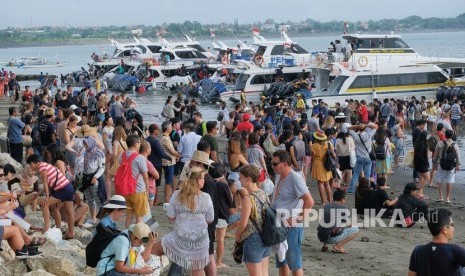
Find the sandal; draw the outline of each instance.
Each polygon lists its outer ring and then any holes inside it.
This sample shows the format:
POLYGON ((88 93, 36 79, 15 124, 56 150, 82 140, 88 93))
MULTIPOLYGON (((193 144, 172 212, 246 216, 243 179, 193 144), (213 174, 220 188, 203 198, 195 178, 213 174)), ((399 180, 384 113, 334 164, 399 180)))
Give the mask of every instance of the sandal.
POLYGON ((66 232, 63 236, 63 240, 69 240, 74 239, 74 236, 68 236, 68 235, 66 232))
POLYGON ((30 242, 29 246, 39 246, 43 245, 46 241, 47 239, 44 237, 33 237, 31 243, 30 242))
POLYGON ((344 250, 339 250, 333 247, 333 249, 331 251, 334 253, 343 254, 347 254, 349 253, 344 250))
POLYGON ((328 246, 327 245, 323 245, 321 249, 322 252, 327 252, 328 250, 328 246))

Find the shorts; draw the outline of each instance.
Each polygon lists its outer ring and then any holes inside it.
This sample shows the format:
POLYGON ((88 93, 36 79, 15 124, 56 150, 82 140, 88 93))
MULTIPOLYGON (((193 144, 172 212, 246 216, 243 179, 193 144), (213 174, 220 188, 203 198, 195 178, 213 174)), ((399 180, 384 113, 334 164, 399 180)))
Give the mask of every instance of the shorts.
POLYGON ((146 215, 148 212, 148 199, 147 192, 139 192, 141 193, 136 193, 129 195, 124 196, 126 201, 127 213, 130 214, 135 214, 135 215, 140 217, 146 215))
POLYGON ((177 162, 174 166, 174 176, 178 176, 180 175, 185 163, 183 162, 179 162, 181 161, 177 162))
POLYGON ((163 169, 165 173, 165 185, 171 185, 173 184, 174 174, 174 169, 175 165, 170 165, 172 166, 163 166, 163 169))
POLYGON ((242 261, 246 263, 260 263, 262 260, 270 255, 270 247, 264 245, 260 236, 257 232, 253 233, 249 237, 244 240, 244 247, 242 261))
POLYGON ((451 119, 451 125, 454 126, 459 126, 461 123, 461 119, 451 119))
POLYGON ((339 156, 338 159, 339 167, 340 165, 339 170, 342 171, 346 170, 350 170, 353 168, 350 165, 350 156, 339 156))
POLYGON ((209 245, 209 255, 213 255, 214 253, 214 246, 215 240, 216 228, 214 227, 208 227, 209 245))
POLYGON ((437 176, 437 183, 446 184, 454 184, 455 182, 455 169, 447 171, 448 170, 444 170, 439 166, 438 165, 437 176))
POLYGON ((218 221, 216 225, 216 228, 222 229, 220 228, 226 228, 228 226, 228 222, 224 219, 218 219, 218 221))
POLYGON ((343 232, 339 235, 334 237, 332 237, 325 243, 330 244, 335 244, 339 243, 347 238, 352 235, 359 232, 359 228, 355 226, 351 227, 344 228, 343 232))
POLYGON ((229 217, 228 222, 230 225, 235 223, 236 222, 240 220, 241 214, 239 213, 235 213, 237 214, 231 215, 229 217))
POLYGON ((155 199, 155 194, 149 194, 148 199, 150 201, 154 201, 155 199))
POLYGON ((157 171, 160 177, 157 179, 155 181, 157 187, 161 186, 161 179, 162 179, 161 177, 163 169, 163 167, 162 166, 158 166, 154 168, 157 170, 157 171))
POLYGON ((68 183, 66 186, 59 190, 53 190, 51 194, 51 196, 62 201, 62 202, 69 201, 74 201, 75 193, 75 191, 71 183, 68 183))
POLYGON ((287 264, 290 270, 294 271, 302 268, 302 254, 301 247, 303 239, 304 232, 302 227, 290 227, 289 230, 287 239, 288 245, 288 249, 286 253, 286 257, 284 261, 280 263, 277 254, 275 257, 276 267, 279 268, 287 264))

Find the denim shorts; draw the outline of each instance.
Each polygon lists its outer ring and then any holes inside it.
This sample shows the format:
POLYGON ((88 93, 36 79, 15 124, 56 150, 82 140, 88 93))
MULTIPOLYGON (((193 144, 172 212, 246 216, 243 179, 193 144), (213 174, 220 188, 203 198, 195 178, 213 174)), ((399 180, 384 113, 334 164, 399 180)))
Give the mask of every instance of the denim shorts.
POLYGON ((341 234, 337 236, 333 237, 330 238, 327 242, 327 244, 335 244, 339 243, 355 233, 358 233, 359 230, 358 227, 353 226, 355 227, 349 227, 345 228, 341 234))
POLYGON ((260 236, 257 232, 256 232, 244 240, 244 245, 242 261, 246 263, 260 263, 262 260, 270 255, 270 247, 264 245, 260 236))
POLYGON ((291 227, 289 229, 287 241, 288 243, 288 249, 286 253, 286 258, 283 262, 279 262, 277 254, 275 257, 276 267, 279 268, 287 264, 290 270, 294 271, 302 268, 302 253, 301 248, 304 232, 302 227, 291 227))
POLYGON ((163 166, 163 169, 165 173, 165 185, 172 185, 173 183, 174 173, 174 169, 175 165, 170 165, 172 166, 163 166))
POLYGON ((237 213, 229 216, 228 223, 228 224, 232 224, 240 220, 240 214, 241 216, 240 212, 237 213))

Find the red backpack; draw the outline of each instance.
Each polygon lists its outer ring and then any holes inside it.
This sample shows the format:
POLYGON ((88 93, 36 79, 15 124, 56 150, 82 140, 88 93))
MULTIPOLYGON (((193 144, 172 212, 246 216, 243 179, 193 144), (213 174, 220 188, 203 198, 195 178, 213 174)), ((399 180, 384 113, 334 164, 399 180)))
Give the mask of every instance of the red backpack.
POLYGON ((132 170, 132 163, 139 154, 137 151, 133 153, 128 157, 125 151, 122 155, 122 161, 116 172, 114 179, 115 187, 115 194, 124 196, 134 194, 136 189, 136 178, 133 177, 132 170))

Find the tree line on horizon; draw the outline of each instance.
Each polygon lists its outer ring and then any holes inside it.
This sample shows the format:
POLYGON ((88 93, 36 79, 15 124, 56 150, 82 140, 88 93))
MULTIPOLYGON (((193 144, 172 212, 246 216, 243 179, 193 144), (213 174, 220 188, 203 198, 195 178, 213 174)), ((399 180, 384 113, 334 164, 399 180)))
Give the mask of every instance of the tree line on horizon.
POLYGON ((313 19, 308 19, 298 22, 276 22, 272 19, 267 19, 263 22, 256 22, 252 24, 239 24, 236 18, 233 23, 203 24, 197 21, 191 21, 187 20, 182 23, 165 23, 161 25, 151 26, 142 25, 126 26, 70 27, 53 27, 49 26, 29 28, 16 28, 10 27, 0 31, 0 47, 9 47, 29 45, 37 45, 43 43, 59 43, 72 44, 77 41, 114 38, 119 39, 130 39, 133 35, 133 30, 141 30, 141 37, 153 38, 160 34, 169 39, 183 38, 186 33, 194 38, 223 37, 246 37, 251 35, 253 26, 259 28, 261 34, 270 35, 278 35, 283 27, 290 35, 301 34, 343 33, 345 23, 349 25, 348 32, 377 32, 435 30, 454 29, 465 29, 465 12, 456 17, 444 18, 429 17, 425 18, 413 15, 402 19, 390 19, 372 20, 352 22, 338 21, 321 22, 313 19))

